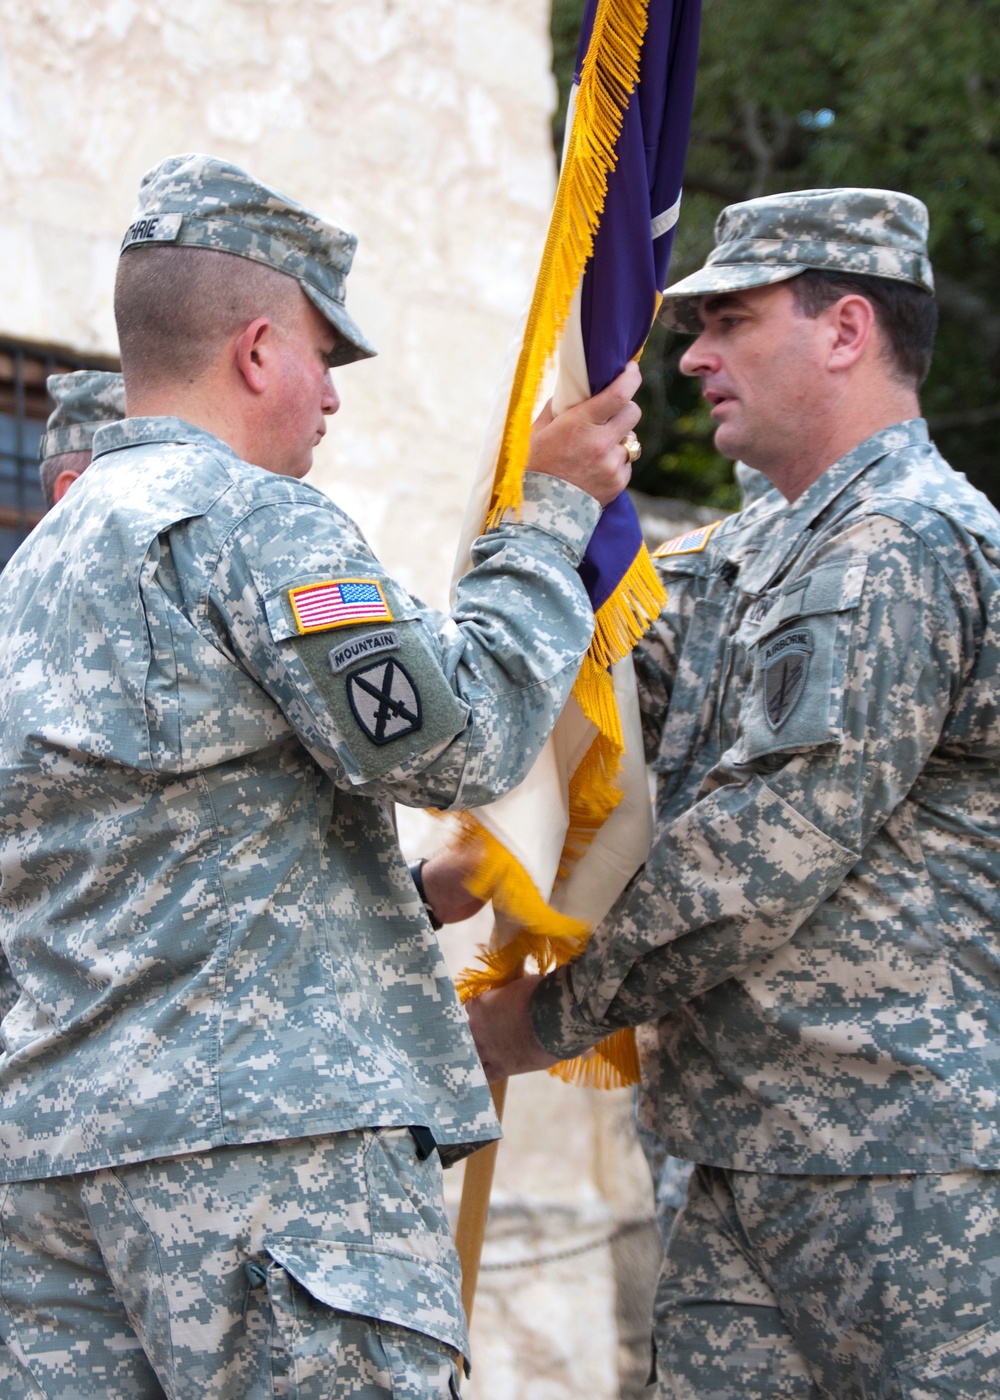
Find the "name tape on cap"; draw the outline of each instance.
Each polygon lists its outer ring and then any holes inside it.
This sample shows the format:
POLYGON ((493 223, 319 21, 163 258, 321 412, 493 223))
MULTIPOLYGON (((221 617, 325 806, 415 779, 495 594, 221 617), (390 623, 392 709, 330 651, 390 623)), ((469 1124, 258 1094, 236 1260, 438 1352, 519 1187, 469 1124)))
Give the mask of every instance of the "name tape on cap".
POLYGON ((128 227, 121 244, 121 251, 136 245, 154 242, 174 242, 179 234, 183 218, 182 213, 169 213, 160 215, 149 215, 135 221, 128 227))

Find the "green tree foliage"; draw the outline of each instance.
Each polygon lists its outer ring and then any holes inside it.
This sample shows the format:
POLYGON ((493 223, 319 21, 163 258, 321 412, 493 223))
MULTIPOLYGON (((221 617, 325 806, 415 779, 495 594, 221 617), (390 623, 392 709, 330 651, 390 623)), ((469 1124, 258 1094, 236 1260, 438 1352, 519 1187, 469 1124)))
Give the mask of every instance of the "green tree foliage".
MULTIPOLYGON (((1000 504, 1000 469, 994 444, 1000 425, 1000 0, 719 0, 703 0, 703 29, 692 136, 671 281, 700 266, 712 243, 712 227, 719 210, 729 202, 787 189, 850 185, 896 188, 916 194, 928 205, 941 320, 934 366, 921 397, 935 437, 948 459, 1000 504)), ((635 483, 642 490, 725 506, 735 502, 730 466, 711 449, 711 426, 695 386, 677 371, 684 340, 657 327, 643 357, 643 457, 635 483)), ((570 81, 583 0, 553 0, 553 36, 557 77, 562 92, 570 81)))

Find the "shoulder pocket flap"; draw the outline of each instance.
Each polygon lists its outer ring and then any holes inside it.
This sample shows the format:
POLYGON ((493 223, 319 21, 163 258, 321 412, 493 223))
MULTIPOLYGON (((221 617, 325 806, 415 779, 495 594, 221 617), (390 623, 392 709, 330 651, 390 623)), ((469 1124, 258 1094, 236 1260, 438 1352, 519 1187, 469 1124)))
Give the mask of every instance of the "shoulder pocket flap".
POLYGON ((818 566, 807 575, 785 583, 780 591, 777 603, 765 617, 757 634, 758 640, 768 637, 788 622, 802 616, 814 616, 856 608, 860 602, 867 570, 867 562, 862 556, 849 559, 832 561, 818 566))
POLYGON ((276 642, 303 635, 310 631, 339 632, 349 636, 354 628, 368 626, 383 626, 390 621, 408 620, 420 615, 417 606, 404 590, 383 575, 362 577, 356 573, 349 577, 342 573, 317 574, 309 571, 270 590, 262 599, 272 639, 276 642), (341 597, 336 586, 342 583, 375 586, 369 601, 374 610, 366 617, 362 606, 366 601, 355 589, 353 599, 349 593, 341 597), (311 596, 319 606, 312 620, 299 607, 300 617, 306 617, 305 631, 296 615, 297 600, 311 596), (314 620, 321 624, 315 628, 307 625, 314 620), (379 607, 379 595, 385 606, 379 607))
POLYGON ((718 556, 713 552, 675 555, 659 557, 653 556, 654 565, 658 574, 665 578, 676 577, 691 577, 708 576, 718 568, 718 556))
MULTIPOLYGON (((456 1279, 442 1266, 427 1258, 381 1250, 373 1246, 327 1241, 317 1242, 286 1236, 264 1236, 264 1248, 270 1257, 316 1300, 331 1308, 388 1322, 435 1338, 466 1357, 469 1350, 460 1291, 456 1279)), ((268 1288, 273 1293, 277 1285, 268 1269, 268 1288)))
POLYGON ((470 722, 471 707, 456 694, 420 621, 396 621, 389 625, 321 632, 292 638, 291 644, 329 716, 338 750, 352 781, 365 782, 382 778, 387 773, 411 762, 421 767, 438 749, 464 731, 470 722), (347 762, 339 745, 346 744, 352 757, 347 762))
POLYGON ((1000 1391, 1000 1332, 990 1324, 985 1324, 958 1338, 937 1347, 915 1362, 897 1366, 897 1374, 904 1400, 943 1400, 946 1396, 958 1400, 995 1400, 1000 1391))

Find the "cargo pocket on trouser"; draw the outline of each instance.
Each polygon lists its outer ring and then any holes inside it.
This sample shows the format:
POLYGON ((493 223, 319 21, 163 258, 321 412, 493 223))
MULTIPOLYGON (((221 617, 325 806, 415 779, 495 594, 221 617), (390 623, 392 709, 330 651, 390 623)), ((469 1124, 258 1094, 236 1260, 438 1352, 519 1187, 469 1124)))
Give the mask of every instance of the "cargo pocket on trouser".
MULTIPOLYGON (((326 1246, 307 1246, 312 1258, 304 1257, 302 1249, 282 1263, 273 1257, 267 1266, 248 1265, 251 1285, 266 1284, 272 1319, 271 1354, 272 1394, 280 1400, 421 1400, 452 1400, 459 1395, 459 1352, 442 1341, 379 1319, 344 1309, 335 1278, 336 1260, 323 1259, 326 1246)), ((275 1254, 285 1251, 274 1241, 275 1254)))
POLYGON ((897 1375, 905 1400, 969 1400, 995 1400, 1000 1394, 1000 1331, 991 1324, 986 1324, 960 1337, 938 1346, 914 1362, 897 1366, 897 1375))
POLYGON ((327 1395, 392 1396, 394 1400, 445 1400, 458 1390, 458 1365, 469 1349, 457 1261, 443 1207, 440 1164, 435 1156, 421 1161, 408 1128, 372 1132, 365 1159, 371 1242, 317 1240, 283 1234, 265 1235, 266 1266, 247 1265, 248 1276, 256 1271, 267 1284, 275 1331, 272 1346, 275 1394, 293 1400, 326 1400, 327 1395))

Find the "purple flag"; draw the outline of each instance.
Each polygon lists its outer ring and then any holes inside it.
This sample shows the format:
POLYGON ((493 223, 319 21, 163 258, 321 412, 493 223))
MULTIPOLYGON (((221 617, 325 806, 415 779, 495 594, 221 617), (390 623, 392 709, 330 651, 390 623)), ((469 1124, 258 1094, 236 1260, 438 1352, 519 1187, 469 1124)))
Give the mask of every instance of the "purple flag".
MULTIPOLYGON (((604 388, 642 348, 654 319, 657 294, 665 286, 677 215, 690 128, 699 35, 700 0, 649 0, 638 82, 625 111, 593 254, 585 269, 581 293, 582 332, 591 392, 604 388)), ((623 493, 603 514, 579 569, 595 611, 612 595, 642 546, 641 529, 631 500, 623 493)), ((575 80, 578 84, 599 1, 588 0, 581 35, 575 80)))

